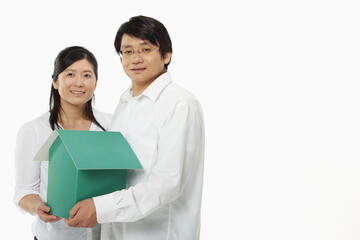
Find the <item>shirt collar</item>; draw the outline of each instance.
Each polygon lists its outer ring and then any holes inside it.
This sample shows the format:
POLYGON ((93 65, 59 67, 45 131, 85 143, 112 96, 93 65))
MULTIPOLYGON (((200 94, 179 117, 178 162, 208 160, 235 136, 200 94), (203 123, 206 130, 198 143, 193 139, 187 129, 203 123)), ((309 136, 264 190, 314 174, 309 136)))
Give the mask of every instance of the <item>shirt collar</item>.
MULTIPOLYGON (((148 86, 143 92, 143 93, 136 97, 137 98, 141 98, 139 97, 145 96, 152 100, 154 103, 164 88, 172 82, 171 76, 169 72, 166 72, 161 75, 148 86)), ((130 86, 124 93, 121 97, 120 101, 124 101, 128 102, 132 97, 133 99, 132 87, 130 86)))

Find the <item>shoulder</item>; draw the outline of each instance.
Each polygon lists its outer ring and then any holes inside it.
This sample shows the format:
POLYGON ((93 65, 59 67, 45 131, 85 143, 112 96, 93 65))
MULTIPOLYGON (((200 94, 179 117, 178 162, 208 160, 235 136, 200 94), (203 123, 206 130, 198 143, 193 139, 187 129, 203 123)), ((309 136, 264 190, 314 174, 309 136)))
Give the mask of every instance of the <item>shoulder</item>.
POLYGON ((52 129, 50 128, 49 119, 49 114, 48 112, 34 119, 23 124, 20 128, 18 132, 17 141, 23 141, 28 142, 32 144, 35 144, 44 142, 52 132, 52 129))
POLYGON ((186 101, 194 101, 196 100, 195 96, 186 89, 176 83, 172 82, 174 83, 169 84, 169 92, 171 92, 174 97, 174 98, 178 98, 179 100, 186 101))
POLYGON ((176 83, 172 82, 164 89, 160 95, 156 104, 159 112, 159 119, 162 126, 166 122, 173 121, 171 120, 180 121, 181 118, 185 121, 199 122, 197 121, 203 122, 203 111, 201 105, 194 95, 187 90, 176 83))
POLYGON ((20 128, 19 133, 32 133, 40 131, 51 131, 51 129, 49 123, 49 113, 47 112, 42 115, 30 121, 24 123, 20 128))
POLYGON ((199 101, 196 98, 192 93, 187 90, 176 83, 173 82, 166 87, 161 95, 163 95, 158 100, 166 102, 172 106, 168 107, 173 107, 177 106, 179 107, 183 106, 184 107, 197 108, 201 108, 199 101))
POLYGON ((98 121, 107 131, 110 127, 112 116, 112 114, 105 113, 98 110, 94 108, 93 109, 93 113, 97 121, 98 121))

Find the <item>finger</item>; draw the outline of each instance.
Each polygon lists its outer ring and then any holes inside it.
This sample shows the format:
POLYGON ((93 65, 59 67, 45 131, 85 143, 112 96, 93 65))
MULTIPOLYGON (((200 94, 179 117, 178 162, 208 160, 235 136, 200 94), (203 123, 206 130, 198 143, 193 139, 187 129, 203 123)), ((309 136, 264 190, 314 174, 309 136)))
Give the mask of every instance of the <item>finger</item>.
POLYGON ((53 222, 56 222, 61 220, 61 218, 57 217, 55 219, 47 221, 51 223, 53 222))
POLYGON ((40 211, 38 211, 38 216, 41 218, 48 220, 60 219, 60 217, 44 212, 40 211))
POLYGON ((45 205, 42 205, 37 208, 37 214, 41 220, 42 219, 44 221, 49 221, 58 219, 58 217, 54 215, 50 214, 49 215, 50 209, 49 207, 45 205))
POLYGON ((72 227, 82 227, 81 224, 82 223, 81 218, 81 214, 79 210, 72 218, 69 218, 68 225, 72 227))
POLYGON ((44 212, 49 213, 50 211, 50 207, 46 205, 40 205, 38 209, 44 212))
POLYGON ((70 227, 77 228, 75 227, 80 227, 79 224, 79 223, 76 219, 74 220, 73 218, 72 220, 68 220, 67 223, 68 226, 70 227))
POLYGON ((50 216, 48 215, 39 215, 39 218, 45 222, 55 222, 60 220, 61 218, 51 215, 50 216))
POLYGON ((80 227, 79 222, 80 224, 79 216, 80 218, 79 213, 79 211, 75 212, 74 210, 74 213, 69 216, 68 222, 67 224, 71 227, 80 227))
POLYGON ((48 212, 50 211, 50 207, 45 204, 47 203, 43 202, 39 202, 36 207, 36 211, 48 212))
POLYGON ((69 220, 73 219, 76 215, 78 212, 80 208, 79 203, 78 203, 70 210, 69 215, 69 220))

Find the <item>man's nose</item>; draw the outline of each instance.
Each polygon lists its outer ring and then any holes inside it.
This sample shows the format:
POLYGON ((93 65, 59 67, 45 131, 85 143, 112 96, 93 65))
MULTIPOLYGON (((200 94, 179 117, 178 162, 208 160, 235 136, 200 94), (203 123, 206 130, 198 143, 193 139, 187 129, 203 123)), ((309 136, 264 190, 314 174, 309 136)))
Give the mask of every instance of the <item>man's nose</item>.
POLYGON ((133 63, 138 63, 143 61, 142 55, 140 51, 134 51, 133 58, 133 63))

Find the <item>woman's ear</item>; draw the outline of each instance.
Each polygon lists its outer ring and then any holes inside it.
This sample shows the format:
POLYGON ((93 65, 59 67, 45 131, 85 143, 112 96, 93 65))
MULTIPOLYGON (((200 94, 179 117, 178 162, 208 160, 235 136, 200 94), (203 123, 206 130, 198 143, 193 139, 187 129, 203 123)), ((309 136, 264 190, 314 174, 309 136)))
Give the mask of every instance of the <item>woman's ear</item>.
POLYGON ((53 80, 52 83, 53 87, 56 89, 58 89, 58 81, 53 80))

